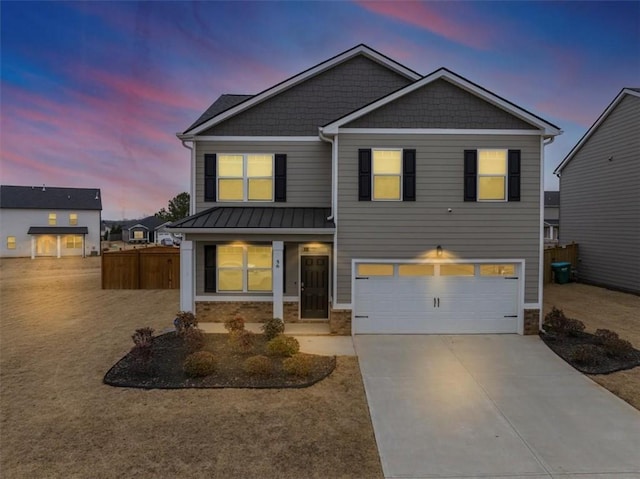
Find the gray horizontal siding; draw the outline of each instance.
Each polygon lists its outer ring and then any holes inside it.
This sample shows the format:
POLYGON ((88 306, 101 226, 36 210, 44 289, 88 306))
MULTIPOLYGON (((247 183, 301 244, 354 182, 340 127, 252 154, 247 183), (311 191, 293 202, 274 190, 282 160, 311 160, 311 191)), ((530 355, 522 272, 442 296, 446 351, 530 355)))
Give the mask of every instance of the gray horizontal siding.
POLYGON ((401 97, 394 101, 375 110, 368 114, 345 125, 346 128, 447 128, 470 129, 538 129, 533 126, 478 97, 444 80, 440 79, 401 97))
POLYGON ((243 112, 238 114, 206 131, 205 135, 302 136, 317 135, 318 127, 337 119, 389 93, 409 84, 411 80, 364 56, 357 56, 311 78, 262 102, 243 112))
POLYGON ((564 168, 560 180, 560 243, 579 243, 579 262, 578 269, 580 280, 640 293, 640 98, 626 95, 564 168))
POLYGON ((440 244, 451 257, 485 259, 496 258, 525 259, 525 302, 538 302, 538 275, 540 232, 540 137, 534 136, 427 135, 382 136, 341 134, 339 141, 339 184, 337 245, 338 255, 338 301, 345 304, 351 302, 351 262, 352 258, 417 259, 440 244), (358 149, 377 147, 416 148, 416 185, 417 197, 415 202, 358 202, 358 149), (521 202, 482 203, 463 201, 463 150, 479 148, 521 149, 521 202))
POLYGON ((224 142, 198 141, 196 145, 196 182, 195 186, 196 212, 216 206, 244 206, 331 207, 331 144, 318 141, 304 142, 300 141, 280 142, 265 141, 261 142, 224 142), (287 202, 275 203, 246 202, 242 203, 224 202, 204 202, 204 155, 211 153, 282 153, 287 154, 287 202))

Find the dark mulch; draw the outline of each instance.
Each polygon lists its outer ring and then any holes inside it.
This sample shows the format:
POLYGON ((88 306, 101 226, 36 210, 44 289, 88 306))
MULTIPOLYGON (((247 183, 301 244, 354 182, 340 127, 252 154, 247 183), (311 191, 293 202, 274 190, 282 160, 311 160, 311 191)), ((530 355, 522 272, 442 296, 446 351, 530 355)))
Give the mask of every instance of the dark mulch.
POLYGON ((550 333, 546 333, 540 332, 540 337, 550 349, 576 369, 587 374, 609 374, 618 371, 631 369, 640 365, 640 350, 634 349, 623 357, 613 357, 607 354, 599 339, 595 335, 584 332, 580 332, 573 336, 558 335, 550 333), (577 362, 573 358, 574 350, 583 345, 593 345, 597 350, 594 359, 590 364, 577 362))
POLYGON ((244 372, 243 365, 245 359, 254 355, 267 355, 265 351, 266 343, 262 335, 256 335, 256 345, 249 354, 239 354, 231 352, 227 344, 228 334, 206 334, 204 350, 214 353, 217 359, 217 371, 210 376, 199 378, 188 378, 181 367, 189 353, 184 346, 182 339, 174 331, 154 337, 153 343, 153 356, 146 366, 141 366, 130 352, 118 362, 105 374, 104 383, 112 386, 151 389, 212 388, 296 388, 307 387, 327 377, 335 369, 336 361, 335 357, 304 354, 313 358, 313 367, 310 375, 306 377, 290 376, 282 370, 282 358, 272 357, 273 371, 269 377, 255 377, 244 372))

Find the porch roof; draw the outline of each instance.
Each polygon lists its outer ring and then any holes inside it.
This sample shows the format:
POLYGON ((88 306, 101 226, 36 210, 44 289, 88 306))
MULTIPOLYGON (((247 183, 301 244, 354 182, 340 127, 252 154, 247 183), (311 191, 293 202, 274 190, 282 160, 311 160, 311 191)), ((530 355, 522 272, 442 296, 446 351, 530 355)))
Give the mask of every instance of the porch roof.
POLYGON ((167 227, 171 229, 183 229, 252 230, 268 230, 272 229, 283 230, 335 230, 334 221, 327 219, 331 213, 330 208, 296 207, 245 207, 229 206, 227 207, 214 207, 176 222, 167 227))
POLYGON ((52 226, 48 227, 41 227, 33 226, 28 229, 28 234, 33 235, 45 234, 56 235, 68 235, 66 234, 84 235, 88 234, 88 227, 56 227, 52 226))

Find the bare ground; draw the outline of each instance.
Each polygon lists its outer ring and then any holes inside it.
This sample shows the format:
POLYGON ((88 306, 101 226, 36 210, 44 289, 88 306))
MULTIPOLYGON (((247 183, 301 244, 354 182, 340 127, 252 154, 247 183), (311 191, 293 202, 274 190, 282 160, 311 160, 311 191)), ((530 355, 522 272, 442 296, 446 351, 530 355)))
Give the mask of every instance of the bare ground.
MULTIPOLYGON (((640 297, 633 295, 577 283, 570 283, 565 285, 551 284, 545 286, 544 295, 544 313, 550 312, 552 306, 562 309, 567 317, 578 319, 584 322, 588 332, 593 332, 597 329, 607 329, 617 332, 620 337, 631 342, 636 349, 640 349, 640 297)), ((640 366, 630 370, 613 373, 606 375, 590 375, 589 377, 640 410, 640 366)))
POLYGON ((276 477, 283 478, 380 478, 382 473, 356 357, 339 357, 336 370, 326 379, 307 389, 279 390, 137 390, 113 388, 102 383, 103 374, 132 347, 130 336, 137 327, 150 326, 159 331, 169 328, 178 306, 178 291, 100 290, 99 258, 59 259, 0 259, 1 318, 0 323, 0 472, 6 478, 119 478, 123 477, 184 478, 276 477))

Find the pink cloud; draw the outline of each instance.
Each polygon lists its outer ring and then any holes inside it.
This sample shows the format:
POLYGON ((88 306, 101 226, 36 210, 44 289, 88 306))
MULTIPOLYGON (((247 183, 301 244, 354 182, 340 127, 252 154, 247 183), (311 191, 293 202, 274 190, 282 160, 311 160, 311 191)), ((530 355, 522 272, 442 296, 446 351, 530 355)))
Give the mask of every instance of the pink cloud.
POLYGON ((355 2, 363 8, 371 12, 416 26, 452 41, 473 48, 485 49, 494 43, 494 36, 491 29, 470 23, 458 22, 439 12, 437 3, 411 2, 396 2, 359 0, 355 2))

